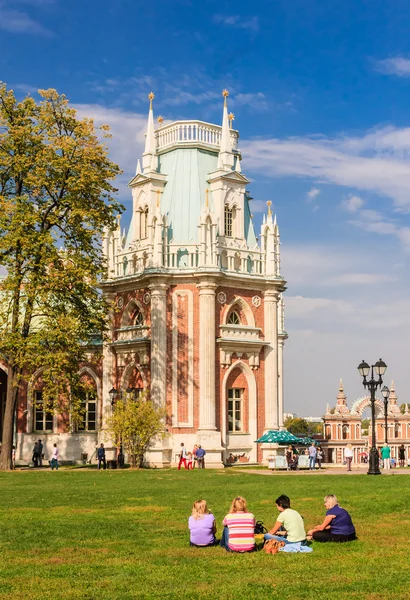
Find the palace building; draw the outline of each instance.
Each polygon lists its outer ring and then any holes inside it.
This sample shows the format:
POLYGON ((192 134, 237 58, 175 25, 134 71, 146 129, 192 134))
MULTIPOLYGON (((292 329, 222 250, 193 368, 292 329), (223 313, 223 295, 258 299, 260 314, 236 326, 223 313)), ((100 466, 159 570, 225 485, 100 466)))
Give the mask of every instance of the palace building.
POLYGON ((228 114, 227 101, 228 92, 224 91, 222 126, 194 120, 165 123, 159 116, 155 128, 151 93, 144 153, 129 184, 132 195, 132 214, 128 231, 122 230, 120 218, 115 232, 107 232, 103 244, 108 266, 108 278, 102 285, 103 293, 113 307, 109 318, 109 337, 101 348, 103 358, 98 368, 83 364, 81 372, 94 389, 84 400, 84 421, 76 432, 58 415, 50 416, 41 410, 41 367, 27 386, 19 401, 17 428, 17 462, 28 462, 34 441, 39 438, 44 439, 47 453, 57 441, 62 460, 75 461, 92 457, 97 443, 109 444, 104 436, 104 421, 112 412, 110 391, 137 398, 145 390, 157 405, 166 405, 168 436, 152 448, 146 458, 148 464, 163 467, 173 465, 182 441, 190 450, 196 442, 205 448, 207 466, 223 466, 232 453, 254 463, 266 462, 269 448, 260 447, 254 441, 267 430, 279 430, 283 425, 283 350, 285 338, 283 293, 286 285, 280 271, 280 243, 278 226, 269 202, 258 238, 254 229, 251 197, 247 189, 249 181, 241 169, 241 153, 238 147, 239 133, 233 127, 233 114, 228 114))
MULTIPOLYGON (((343 384, 341 379, 335 407, 331 409, 328 403, 324 419, 324 435, 325 441, 321 444, 325 453, 326 463, 343 464, 347 443, 352 445, 354 454, 353 463, 362 463, 372 444, 371 421, 368 427, 363 428, 362 423, 364 412, 371 407, 370 397, 358 398, 352 405, 350 409, 347 405, 347 398, 345 394, 343 384)), ((394 381, 392 381, 389 396, 387 400, 387 440, 390 447, 392 457, 398 459, 398 447, 404 444, 406 451, 406 460, 410 458, 410 415, 407 403, 403 414, 398 404, 394 381)), ((376 399, 375 403, 376 421, 376 446, 380 449, 385 441, 385 409, 384 400, 376 399)))

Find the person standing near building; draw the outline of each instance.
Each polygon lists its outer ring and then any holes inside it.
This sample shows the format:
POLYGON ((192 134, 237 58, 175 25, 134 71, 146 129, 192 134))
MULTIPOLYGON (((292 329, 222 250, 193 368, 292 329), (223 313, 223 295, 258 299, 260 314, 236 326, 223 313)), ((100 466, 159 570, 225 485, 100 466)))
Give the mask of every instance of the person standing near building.
POLYGON ((39 446, 38 441, 36 441, 33 448, 33 452, 32 457, 33 465, 36 469, 38 467, 39 459, 39 446))
POLYGON ((316 458, 317 454, 317 450, 314 442, 313 441, 311 445, 309 448, 309 470, 315 470, 316 458))
POLYGON ((195 444, 193 449, 192 454, 193 462, 192 467, 194 470, 197 462, 197 458, 196 453, 199 445, 195 444))
POLYGON ((43 451, 43 444, 40 438, 38 441, 38 447, 39 451, 38 462, 39 466, 42 467, 43 451))
POLYGON ((180 453, 180 458, 178 466, 178 470, 182 469, 181 468, 181 464, 184 464, 184 468, 187 469, 187 451, 183 443, 180 444, 181 448, 180 453))
POLYGON ((324 457, 322 448, 319 446, 317 449, 317 458, 318 468, 321 469, 322 467, 322 462, 324 457))
POLYGON ((204 462, 204 458, 206 454, 206 451, 199 445, 196 453, 198 466, 199 469, 204 469, 205 467, 204 462))
POLYGON ((405 448, 404 444, 400 444, 402 445, 399 448, 398 456, 399 460, 399 467, 404 467, 405 465, 405 448))
POLYGON ((98 470, 102 469, 101 468, 101 462, 103 465, 103 469, 106 470, 106 457, 104 445, 105 444, 101 443, 100 446, 97 451, 98 466, 98 470))
POLYGON ((390 457, 391 455, 390 448, 387 443, 384 443, 384 445, 381 450, 381 457, 383 461, 383 465, 385 469, 390 469, 390 457))
POLYGON ((59 462, 59 453, 56 442, 55 444, 54 442, 53 447, 52 458, 50 462, 51 469, 54 470, 54 467, 57 471, 59 467, 58 460, 59 462))
POLYGON ((346 448, 345 451, 345 458, 347 467, 347 471, 352 471, 351 465, 352 463, 353 457, 353 453, 352 444, 348 443, 346 448))

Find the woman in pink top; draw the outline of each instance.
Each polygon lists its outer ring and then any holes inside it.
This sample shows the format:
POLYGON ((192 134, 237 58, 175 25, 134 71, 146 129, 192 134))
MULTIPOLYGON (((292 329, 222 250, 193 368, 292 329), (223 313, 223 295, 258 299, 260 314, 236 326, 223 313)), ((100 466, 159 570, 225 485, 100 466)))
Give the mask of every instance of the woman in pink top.
POLYGON ((192 515, 189 517, 188 524, 190 532, 190 545, 193 546, 200 547, 213 546, 216 542, 215 536, 216 532, 216 526, 215 519, 212 513, 210 513, 205 500, 197 500, 193 506, 192 515))
POLYGON ((246 500, 242 497, 238 497, 233 500, 229 513, 225 517, 223 521, 224 529, 220 544, 228 551, 233 552, 251 552, 255 550, 255 539, 254 534, 255 522, 255 518, 253 514, 247 511, 246 500))

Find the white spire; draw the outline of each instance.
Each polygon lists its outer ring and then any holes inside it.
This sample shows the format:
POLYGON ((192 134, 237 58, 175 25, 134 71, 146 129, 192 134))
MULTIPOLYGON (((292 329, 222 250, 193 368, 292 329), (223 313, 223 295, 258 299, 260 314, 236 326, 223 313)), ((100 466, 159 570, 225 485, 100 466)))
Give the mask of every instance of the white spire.
POLYGON ((218 168, 225 170, 232 170, 234 163, 234 156, 232 152, 232 146, 230 134, 229 119, 228 115, 227 102, 227 98, 229 93, 225 88, 222 93, 224 99, 223 116, 222 123, 221 142, 218 163, 218 168))
POLYGON ((147 172, 156 170, 157 166, 156 147, 152 102, 155 97, 152 91, 148 96, 150 103, 148 118, 146 137, 145 146, 145 150, 143 156, 143 165, 144 173, 147 172))
POLYGON ((138 158, 136 170, 136 175, 141 174, 141 166, 140 161, 138 158))

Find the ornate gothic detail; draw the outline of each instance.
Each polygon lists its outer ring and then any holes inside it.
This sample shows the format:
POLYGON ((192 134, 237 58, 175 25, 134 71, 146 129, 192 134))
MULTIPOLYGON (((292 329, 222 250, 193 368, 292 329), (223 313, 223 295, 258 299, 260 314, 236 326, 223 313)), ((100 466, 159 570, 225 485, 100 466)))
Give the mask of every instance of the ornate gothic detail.
POLYGON ((116 303, 118 308, 121 309, 124 305, 124 300, 122 296, 121 296, 118 298, 116 303))
POLYGON ((261 298, 257 295, 255 295, 252 299, 252 303, 255 307, 259 307, 261 304, 261 298))
POLYGON ((219 292, 217 298, 219 303, 223 305, 224 304, 226 303, 226 298, 227 300, 226 294, 223 292, 219 292))
POLYGON ((146 292, 143 297, 143 301, 145 305, 148 305, 150 303, 151 297, 149 293, 150 292, 146 292))

